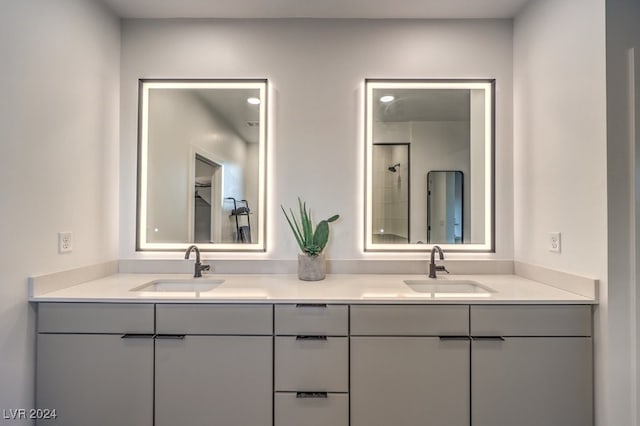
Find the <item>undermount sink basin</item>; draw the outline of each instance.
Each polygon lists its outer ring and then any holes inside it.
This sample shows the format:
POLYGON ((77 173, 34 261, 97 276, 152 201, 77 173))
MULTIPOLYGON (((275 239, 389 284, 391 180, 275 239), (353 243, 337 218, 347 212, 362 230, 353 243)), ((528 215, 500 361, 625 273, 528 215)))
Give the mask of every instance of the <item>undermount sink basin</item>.
POLYGON ((164 279, 154 280, 132 289, 130 291, 161 292, 206 292, 214 289, 225 281, 221 279, 213 279, 193 278, 191 279, 164 279))
POLYGON ((442 280, 430 279, 428 280, 405 280, 404 283, 415 292, 422 293, 429 293, 434 297, 490 297, 496 291, 475 281, 469 280, 442 280))

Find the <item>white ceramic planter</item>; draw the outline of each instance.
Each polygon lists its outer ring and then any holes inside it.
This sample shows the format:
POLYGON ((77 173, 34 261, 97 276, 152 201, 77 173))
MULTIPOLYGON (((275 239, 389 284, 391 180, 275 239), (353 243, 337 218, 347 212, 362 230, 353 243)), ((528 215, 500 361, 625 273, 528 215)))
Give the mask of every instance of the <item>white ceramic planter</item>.
POLYGON ((319 253, 321 254, 311 256, 306 254, 298 254, 298 279, 306 281, 317 281, 325 279, 326 273, 326 262, 324 253, 319 253))

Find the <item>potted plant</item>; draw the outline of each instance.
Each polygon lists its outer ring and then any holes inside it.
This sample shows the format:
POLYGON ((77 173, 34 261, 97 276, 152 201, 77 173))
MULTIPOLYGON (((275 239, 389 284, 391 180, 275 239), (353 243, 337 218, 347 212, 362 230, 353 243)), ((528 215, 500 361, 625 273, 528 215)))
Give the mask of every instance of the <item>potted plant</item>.
POLYGON ((324 280, 326 273, 326 267, 325 256, 323 252, 329 238, 329 223, 336 221, 340 217, 337 214, 325 220, 321 220, 314 229, 313 223, 311 217, 311 211, 307 207, 305 202, 298 198, 299 210, 299 221, 296 217, 292 209, 289 216, 282 205, 281 208, 299 246, 302 252, 298 256, 298 275, 299 279, 307 281, 313 281, 324 280))

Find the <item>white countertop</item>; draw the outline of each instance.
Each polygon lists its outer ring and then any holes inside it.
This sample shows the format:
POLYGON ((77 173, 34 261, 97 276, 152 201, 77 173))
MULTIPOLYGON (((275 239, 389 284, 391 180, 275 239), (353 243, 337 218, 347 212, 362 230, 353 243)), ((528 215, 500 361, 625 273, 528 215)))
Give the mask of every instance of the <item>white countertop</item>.
POLYGON ((476 296, 464 295, 435 297, 430 293, 418 293, 404 284, 404 280, 429 280, 425 275, 341 274, 327 275, 326 280, 314 282, 299 281, 296 275, 282 275, 272 274, 254 275, 232 274, 224 275, 212 274, 205 276, 204 280, 218 279, 225 281, 211 290, 202 292, 188 291, 130 291, 151 281, 161 279, 192 279, 189 274, 115 274, 106 277, 31 297, 31 302, 88 302, 163 303, 175 302, 184 303, 412 303, 503 304, 597 304, 596 298, 585 296, 514 275, 443 275, 432 281, 445 284, 453 280, 472 280, 495 291, 486 296, 476 296))

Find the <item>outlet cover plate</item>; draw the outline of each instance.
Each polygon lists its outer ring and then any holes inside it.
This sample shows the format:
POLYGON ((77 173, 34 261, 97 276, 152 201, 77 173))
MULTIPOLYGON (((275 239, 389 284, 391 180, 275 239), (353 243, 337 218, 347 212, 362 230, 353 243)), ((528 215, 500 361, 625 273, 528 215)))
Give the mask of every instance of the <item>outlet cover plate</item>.
POLYGON ((549 251, 558 253, 561 252, 561 233, 559 232, 550 232, 549 235, 549 251))
POLYGON ((63 253, 68 253, 72 252, 73 248, 72 243, 72 232, 58 232, 58 252, 62 254, 63 253))

